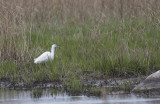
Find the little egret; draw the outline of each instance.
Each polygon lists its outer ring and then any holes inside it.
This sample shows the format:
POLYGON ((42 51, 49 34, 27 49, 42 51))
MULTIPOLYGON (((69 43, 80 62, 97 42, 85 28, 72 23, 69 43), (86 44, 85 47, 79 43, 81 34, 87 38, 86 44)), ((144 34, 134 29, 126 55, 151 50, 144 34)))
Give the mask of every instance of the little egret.
POLYGON ((35 64, 47 62, 47 61, 55 59, 54 58, 54 53, 55 47, 58 47, 60 45, 53 44, 51 48, 51 52, 47 51, 48 52, 45 52, 38 57, 34 59, 34 62, 35 64))

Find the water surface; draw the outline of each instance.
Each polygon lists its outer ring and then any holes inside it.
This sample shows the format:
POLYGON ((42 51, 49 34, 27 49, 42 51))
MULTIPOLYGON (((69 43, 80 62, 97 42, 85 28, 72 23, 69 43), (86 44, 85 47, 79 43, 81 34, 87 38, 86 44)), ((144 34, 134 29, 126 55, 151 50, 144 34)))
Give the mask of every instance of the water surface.
POLYGON ((41 90, 27 90, 29 91, 23 90, 0 90, 0 104, 160 104, 160 98, 158 97, 139 97, 132 94, 126 94, 112 95, 108 95, 104 98, 105 97, 97 97, 93 96, 89 97, 85 96, 70 96, 65 93, 58 92, 54 90, 43 90, 39 89, 41 90))

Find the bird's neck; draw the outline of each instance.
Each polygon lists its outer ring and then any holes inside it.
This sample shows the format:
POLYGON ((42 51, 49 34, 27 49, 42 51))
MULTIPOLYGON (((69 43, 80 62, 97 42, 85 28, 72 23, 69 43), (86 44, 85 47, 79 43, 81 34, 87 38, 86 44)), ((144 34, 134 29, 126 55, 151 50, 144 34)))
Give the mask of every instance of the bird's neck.
POLYGON ((54 56, 54 50, 56 49, 52 48, 51 51, 51 57, 53 60, 54 56))

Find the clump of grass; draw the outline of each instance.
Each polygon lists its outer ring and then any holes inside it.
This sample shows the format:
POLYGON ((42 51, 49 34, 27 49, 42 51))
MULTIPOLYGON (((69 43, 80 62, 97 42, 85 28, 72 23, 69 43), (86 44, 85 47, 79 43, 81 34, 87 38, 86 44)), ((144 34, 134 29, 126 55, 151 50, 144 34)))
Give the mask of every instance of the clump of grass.
POLYGON ((90 89, 89 90, 90 95, 95 96, 101 96, 102 92, 102 89, 106 89, 104 88, 98 87, 94 87, 90 89))
POLYGON ((83 86, 81 82, 80 75, 76 74, 79 73, 79 74, 81 73, 74 71, 76 72, 70 73, 69 74, 71 75, 67 75, 67 76, 64 81, 63 86, 64 84, 65 88, 64 90, 68 92, 76 94, 82 92, 83 92, 84 88, 83 90, 83 86))
POLYGON ((131 91, 133 88, 132 84, 130 83, 132 82, 124 82, 118 86, 126 92, 131 92, 131 91))

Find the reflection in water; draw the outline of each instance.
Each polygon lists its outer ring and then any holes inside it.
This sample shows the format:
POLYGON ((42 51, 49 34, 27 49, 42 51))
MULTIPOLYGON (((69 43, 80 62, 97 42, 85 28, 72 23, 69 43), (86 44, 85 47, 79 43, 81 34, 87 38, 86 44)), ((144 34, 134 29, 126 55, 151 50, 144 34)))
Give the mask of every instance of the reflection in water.
POLYGON ((43 94, 43 90, 42 89, 38 89, 36 88, 32 90, 31 93, 31 97, 34 98, 40 98, 43 94))
POLYGON ((30 91, 22 90, 17 91, 15 90, 5 90, 1 89, 0 92, 0 104, 160 104, 160 98, 150 98, 138 97, 134 95, 130 94, 124 95, 126 94, 120 95, 107 95, 105 101, 104 98, 95 97, 79 96, 69 96, 65 93, 58 92, 55 90, 48 89, 44 90, 40 89, 28 90, 30 91))

